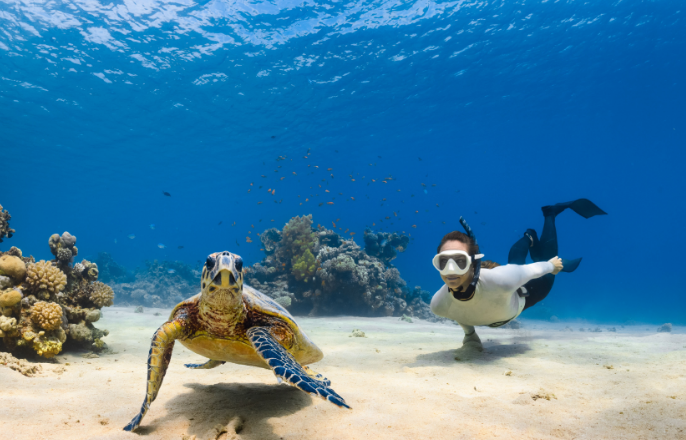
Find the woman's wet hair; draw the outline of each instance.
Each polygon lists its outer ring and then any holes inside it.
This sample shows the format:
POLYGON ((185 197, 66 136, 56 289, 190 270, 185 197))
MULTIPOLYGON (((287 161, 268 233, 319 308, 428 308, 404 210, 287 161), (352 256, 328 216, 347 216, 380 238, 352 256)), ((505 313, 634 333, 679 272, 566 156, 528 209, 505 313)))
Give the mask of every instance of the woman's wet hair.
POLYGON ((461 232, 457 231, 452 231, 444 236, 441 241, 436 252, 440 253, 443 246, 446 242, 451 241, 458 241, 463 243, 468 246, 468 254, 475 255, 480 253, 478 244, 475 243, 474 240, 467 235, 461 232))

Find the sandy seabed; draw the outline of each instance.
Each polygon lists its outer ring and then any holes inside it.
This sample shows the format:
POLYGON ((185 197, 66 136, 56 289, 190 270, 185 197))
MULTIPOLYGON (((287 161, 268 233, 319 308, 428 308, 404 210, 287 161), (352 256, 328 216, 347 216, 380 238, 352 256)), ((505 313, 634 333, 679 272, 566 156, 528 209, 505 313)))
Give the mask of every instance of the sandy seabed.
POLYGON ((305 439, 686 439, 686 328, 676 326, 671 333, 657 333, 654 325, 615 326, 617 332, 587 332, 599 326, 580 322, 550 323, 524 320, 521 330, 478 328, 485 349, 483 353, 460 351, 463 332, 457 325, 418 321, 407 323, 394 318, 297 318, 299 324, 324 352, 326 358, 311 367, 331 380, 332 386, 354 409, 345 410, 285 385, 278 385, 272 371, 229 364, 209 370, 189 370, 182 364, 206 361, 177 343, 162 389, 136 434, 121 430, 140 409, 144 393, 147 355, 152 334, 171 311, 147 308, 144 313, 133 313, 133 308, 106 308, 97 327, 111 331, 105 341, 115 353, 88 360, 79 353, 62 353, 54 363, 43 363, 43 373, 33 378, 0 366, 2 388, 0 408, 0 439, 180 439, 185 435, 196 435, 198 440, 215 439, 215 425, 224 425, 239 415, 245 422, 239 438, 260 440, 305 439), (350 337, 353 328, 365 331, 367 338, 350 337), (567 325, 575 331, 562 331, 567 325))

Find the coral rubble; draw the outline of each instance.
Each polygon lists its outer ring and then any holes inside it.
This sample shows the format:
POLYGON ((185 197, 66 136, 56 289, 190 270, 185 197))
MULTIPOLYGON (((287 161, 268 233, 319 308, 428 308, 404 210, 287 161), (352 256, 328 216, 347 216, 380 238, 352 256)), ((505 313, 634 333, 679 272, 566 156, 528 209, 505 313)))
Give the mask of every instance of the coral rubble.
POLYGON ((64 346, 69 344, 99 350, 107 348, 102 339, 109 331, 95 328, 92 323, 100 318, 101 308, 112 305, 114 296, 112 289, 98 281, 98 265, 87 260, 71 265, 74 256, 78 253, 75 236, 65 232, 60 236, 56 234, 50 237, 49 244, 55 259, 51 261, 36 261, 31 257, 23 257, 21 251, 14 247, 7 252, 0 252, 0 335, 6 350, 17 353, 28 353, 32 351, 41 356, 49 358, 61 352, 64 346))
POLYGON ((396 268, 390 265, 390 261, 406 249, 410 238, 396 233, 372 233, 369 229, 365 234, 365 250, 361 249, 352 239, 346 240, 333 231, 319 225, 315 229, 312 225, 312 215, 291 218, 282 231, 272 228, 259 235, 266 255, 262 261, 246 269, 246 283, 271 297, 294 313, 315 316, 323 315, 346 314, 368 316, 400 316, 404 314, 423 319, 437 319, 430 311, 427 301, 430 295, 418 287, 410 290, 396 268))

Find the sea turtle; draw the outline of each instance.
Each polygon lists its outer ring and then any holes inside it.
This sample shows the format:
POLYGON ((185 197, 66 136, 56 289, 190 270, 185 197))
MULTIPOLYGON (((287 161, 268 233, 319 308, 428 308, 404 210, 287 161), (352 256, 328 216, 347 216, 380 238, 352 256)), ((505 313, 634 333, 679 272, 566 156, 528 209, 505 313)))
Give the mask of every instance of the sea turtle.
POLYGON ((305 334, 286 310, 263 293, 243 284, 242 259, 237 255, 226 251, 209 255, 204 265, 201 280, 201 292, 177 305, 172 312, 169 319, 154 333, 148 359, 146 395, 140 411, 123 430, 131 431, 136 429, 157 395, 169 364, 175 340, 179 340, 188 349, 211 360, 203 364, 185 364, 189 369, 211 369, 227 362, 272 369, 279 383, 283 381, 308 393, 325 399, 340 407, 350 408, 345 402, 330 386, 330 381, 305 366, 323 359, 323 353, 305 334))

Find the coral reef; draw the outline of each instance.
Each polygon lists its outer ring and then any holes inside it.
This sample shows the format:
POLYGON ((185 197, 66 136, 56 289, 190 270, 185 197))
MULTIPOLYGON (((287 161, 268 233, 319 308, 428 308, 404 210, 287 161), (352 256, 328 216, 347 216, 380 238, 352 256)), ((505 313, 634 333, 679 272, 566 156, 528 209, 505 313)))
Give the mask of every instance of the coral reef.
POLYGON ((657 332, 667 332, 667 333, 672 331, 672 324, 670 323, 665 323, 657 329, 657 332))
POLYGON ((397 257, 397 252, 404 252, 408 245, 410 240, 409 236, 404 235, 393 232, 394 233, 381 232, 373 233, 368 227, 364 233, 365 252, 370 256, 376 257, 388 264, 397 257))
POLYGON ((60 263, 65 264, 71 263, 73 261, 73 257, 78 254, 78 250, 75 245, 77 238, 66 231, 60 236, 54 233, 49 239, 49 245, 52 253, 60 263))
POLYGON ((133 280, 129 280, 129 276, 119 278, 125 279, 129 282, 110 283, 116 295, 118 305, 127 305, 163 308, 164 307, 172 307, 199 292, 201 269, 200 264, 194 267, 178 261, 167 261, 159 262, 155 260, 145 262, 145 268, 137 268, 133 275, 133 280))
POLYGON ((49 241, 51 251, 56 258, 51 261, 35 261, 33 257, 23 258, 21 251, 15 247, 4 253, 0 252, 0 267, 4 275, 0 275, 0 335, 5 350, 18 354, 26 355, 34 352, 40 356, 50 358, 61 352, 64 347, 70 345, 93 349, 107 349, 102 338, 108 334, 107 330, 99 330, 91 324, 100 319, 102 307, 112 305, 114 294, 111 288, 97 281, 98 269, 97 264, 84 260, 71 266, 70 263, 78 252, 75 246, 76 238, 66 231, 62 236, 54 234, 49 241))
POLYGON ((99 270, 99 280, 105 283, 115 282, 118 283, 133 281, 132 277, 130 276, 125 267, 122 266, 115 262, 110 254, 106 252, 99 252, 94 262, 99 270))
POLYGON ((16 231, 9 227, 9 220, 12 218, 8 211, 3 209, 2 205, 0 205, 0 243, 3 242, 3 237, 11 238, 16 231))
POLYGON ((430 294, 418 287, 410 290, 396 268, 389 266, 389 262, 400 252, 404 251, 410 238, 396 233, 374 233, 367 231, 365 235, 367 249, 363 250, 351 239, 346 241, 335 232, 319 225, 315 229, 312 225, 312 215, 291 218, 282 231, 272 228, 259 235, 266 255, 263 261, 245 269, 245 279, 247 284, 271 297, 294 313, 315 316, 345 314, 367 316, 398 316, 406 315, 422 319, 437 320, 430 310, 427 302, 430 298, 430 294))

